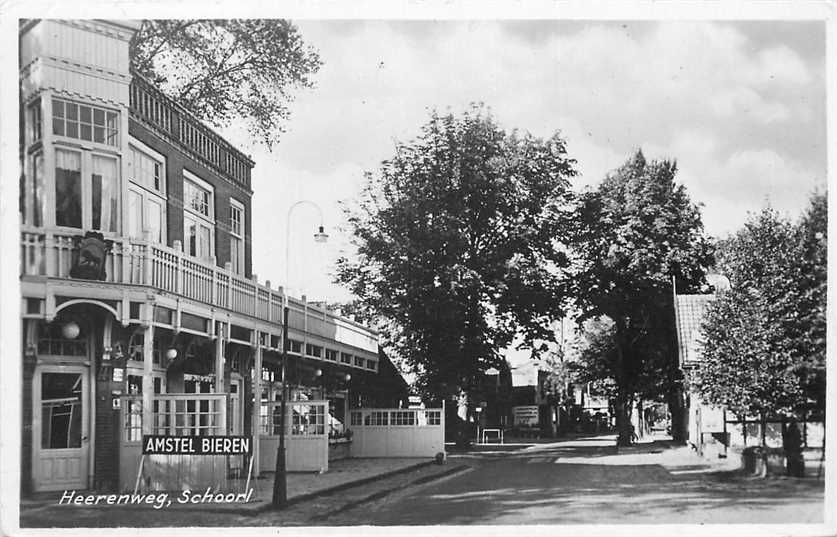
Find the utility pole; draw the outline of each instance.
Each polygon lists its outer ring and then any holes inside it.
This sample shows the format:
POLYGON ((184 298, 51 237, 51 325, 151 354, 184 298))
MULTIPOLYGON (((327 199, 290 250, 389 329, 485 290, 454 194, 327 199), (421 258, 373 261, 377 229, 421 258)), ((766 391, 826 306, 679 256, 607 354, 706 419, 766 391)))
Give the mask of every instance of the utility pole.
POLYGON ((279 443, 277 450, 274 478, 272 504, 274 508, 279 508, 284 506, 287 501, 286 449, 285 447, 286 427, 285 419, 286 413, 287 386, 286 375, 286 368, 287 356, 289 348, 288 332, 289 316, 289 307, 287 304, 287 297, 285 297, 285 305, 283 309, 283 334, 282 338, 283 346, 281 369, 282 390, 280 404, 280 432, 279 443))

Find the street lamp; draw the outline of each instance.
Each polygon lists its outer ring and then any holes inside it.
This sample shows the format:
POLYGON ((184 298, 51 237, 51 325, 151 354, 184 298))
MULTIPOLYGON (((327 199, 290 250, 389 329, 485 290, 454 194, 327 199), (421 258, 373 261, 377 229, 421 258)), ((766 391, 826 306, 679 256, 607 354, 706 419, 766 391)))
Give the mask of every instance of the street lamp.
POLYGON ((287 501, 286 449, 285 445, 286 433, 286 414, 287 388, 286 369, 289 347, 288 330, 289 320, 288 289, 289 285, 290 231, 290 222, 293 209, 302 204, 311 204, 318 210, 320 217, 320 226, 314 236, 315 242, 322 243, 327 242, 328 236, 324 231, 322 210, 316 203, 306 200, 302 200, 292 204, 288 211, 286 230, 286 271, 285 290, 283 294, 283 334, 282 339, 283 345, 281 367, 282 390, 281 397, 280 433, 276 461, 272 503, 273 507, 280 507, 285 505, 287 501))
POLYGON ((320 224, 317 231, 314 234, 314 240, 318 243, 323 243, 327 242, 329 235, 324 230, 322 209, 315 203, 309 200, 300 200, 290 206, 288 210, 286 224, 286 253, 285 257, 286 269, 286 274, 285 285, 287 289, 290 285, 290 230, 291 216, 294 209, 301 205, 309 205, 314 207, 318 212, 320 219, 320 224))

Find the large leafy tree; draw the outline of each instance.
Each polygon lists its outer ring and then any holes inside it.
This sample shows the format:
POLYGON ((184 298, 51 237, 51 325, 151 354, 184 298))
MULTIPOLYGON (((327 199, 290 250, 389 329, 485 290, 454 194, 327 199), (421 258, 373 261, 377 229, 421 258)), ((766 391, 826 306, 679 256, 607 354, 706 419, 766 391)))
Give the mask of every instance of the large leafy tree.
POLYGON ((647 161, 639 151, 621 167, 607 176, 597 188, 583 193, 578 206, 578 227, 571 243, 575 264, 572 280, 580 321, 607 317, 612 323, 612 329, 598 337, 598 346, 605 349, 608 342, 612 343, 611 352, 595 362, 597 374, 611 380, 616 389, 615 406, 619 445, 631 444, 630 410, 637 396, 655 398, 666 392, 671 403, 679 401, 680 380, 677 376, 677 355, 673 330, 672 279, 676 279, 679 293, 688 292, 701 285, 705 269, 712 261, 710 244, 705 240, 698 206, 691 202, 684 187, 675 183, 676 165, 669 161, 647 161))
POLYGON ((720 244, 719 251, 719 268, 731 280, 732 288, 719 296, 709 307, 702 328, 703 360, 691 379, 703 398, 713 404, 723 406, 740 415, 765 415, 786 421, 783 438, 788 457, 788 471, 799 475, 804 469, 799 451, 799 433, 795 421, 812 412, 823 412, 825 407, 825 366, 827 219, 826 195, 816 194, 803 218, 796 225, 768 208, 751 218, 740 231, 720 244))
POLYGON ((143 20, 131 44, 132 69, 156 84, 164 92, 201 119, 215 126, 226 126, 236 119, 248 123, 250 134, 270 148, 277 142, 289 114, 288 103, 293 99, 295 89, 312 87, 311 75, 318 71, 321 64, 317 51, 304 43, 296 26, 287 20, 275 19, 247 19, 243 20, 143 20))
POLYGON ((542 346, 533 342, 555 337, 550 322, 563 293, 556 273, 569 262, 555 241, 566 235, 571 204, 569 178, 575 175, 573 164, 558 133, 546 140, 503 130, 482 106, 474 105, 460 116, 432 114, 415 141, 397 144, 394 156, 381 164, 379 171, 367 174, 367 182, 356 206, 347 210, 348 224, 358 253, 354 259, 342 258, 338 263, 338 280, 354 292, 363 305, 391 324, 391 344, 416 375, 419 387, 434 395, 447 397, 471 393, 487 368, 504 368, 498 350, 511 344, 516 335, 537 354, 542 346))

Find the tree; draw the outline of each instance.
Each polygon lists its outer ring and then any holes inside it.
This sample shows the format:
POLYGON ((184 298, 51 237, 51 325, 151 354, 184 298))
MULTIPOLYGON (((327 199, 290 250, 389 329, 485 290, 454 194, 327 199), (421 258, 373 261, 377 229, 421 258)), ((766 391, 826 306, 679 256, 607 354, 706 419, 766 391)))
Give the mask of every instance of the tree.
POLYGON ((702 327, 703 360, 691 379, 701 396, 711 404, 722 406, 739 415, 760 415, 783 420, 783 442, 788 460, 788 471, 793 475, 802 475, 804 469, 797 421, 812 413, 823 413, 825 408, 825 364, 827 221, 826 197, 823 193, 813 196, 809 209, 799 223, 794 224, 769 208, 754 216, 734 235, 719 246, 719 267, 730 280, 733 286, 710 304, 702 327))
POLYGON ((356 294, 364 305, 392 323, 391 344, 416 375, 421 390, 447 398, 461 393, 470 394, 487 368, 502 370, 502 359, 496 350, 508 346, 518 332, 527 346, 554 337, 550 322, 563 293, 556 272, 568 264, 567 256, 556 247, 555 239, 566 235, 571 197, 568 179, 576 174, 559 134, 543 139, 502 130, 483 106, 475 105, 458 117, 433 113, 416 140, 396 145, 395 155, 374 174, 367 174, 367 181, 356 207, 347 210, 348 226, 358 253, 355 260, 343 258, 338 261, 338 279, 356 294))
POLYGON ((597 188, 581 194, 577 212, 578 227, 571 244, 575 267, 571 280, 580 322, 597 318, 608 318, 612 323, 612 353, 596 363, 601 368, 597 374, 613 381, 616 390, 615 405, 618 445, 631 444, 630 410, 636 395, 652 398, 667 394, 671 402, 676 401, 681 384, 678 374, 673 317, 672 277, 676 278, 680 292, 687 292, 701 285, 705 268, 712 260, 710 244, 703 237, 699 207, 691 202, 684 187, 675 183, 676 163, 668 161, 647 161, 639 151, 621 167, 607 176, 597 188))
POLYGON ((226 126, 236 119, 246 121, 251 134, 270 148, 277 142, 289 115, 287 103, 293 100, 293 89, 313 87, 310 76, 318 71, 321 62, 316 51, 304 43, 295 25, 285 20, 259 19, 239 20, 144 20, 131 43, 132 68, 139 74, 149 79, 165 93, 202 120, 219 127, 226 126))

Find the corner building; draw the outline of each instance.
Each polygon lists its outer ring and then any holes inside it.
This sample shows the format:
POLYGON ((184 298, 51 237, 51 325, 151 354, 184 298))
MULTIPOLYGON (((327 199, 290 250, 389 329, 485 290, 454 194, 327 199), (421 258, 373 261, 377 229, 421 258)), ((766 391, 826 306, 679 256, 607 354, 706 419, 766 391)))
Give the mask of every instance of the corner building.
MULTIPOLYGON (((341 437, 349 408, 361 404, 395 404, 378 391, 373 402, 353 386, 375 386, 379 368, 377 333, 258 280, 252 273, 251 174, 254 162, 129 68, 129 42, 137 27, 133 23, 108 21, 28 20, 20 23, 21 173, 20 183, 23 374, 22 493, 70 489, 125 490, 135 487, 142 434, 254 436, 253 473, 272 469, 279 430, 279 401, 284 388, 287 397, 288 469, 327 469, 329 437, 341 437), (289 306, 289 355, 284 382, 281 376, 282 310, 289 306)), ((223 458, 224 474, 247 472, 251 460, 245 456, 223 458)))

